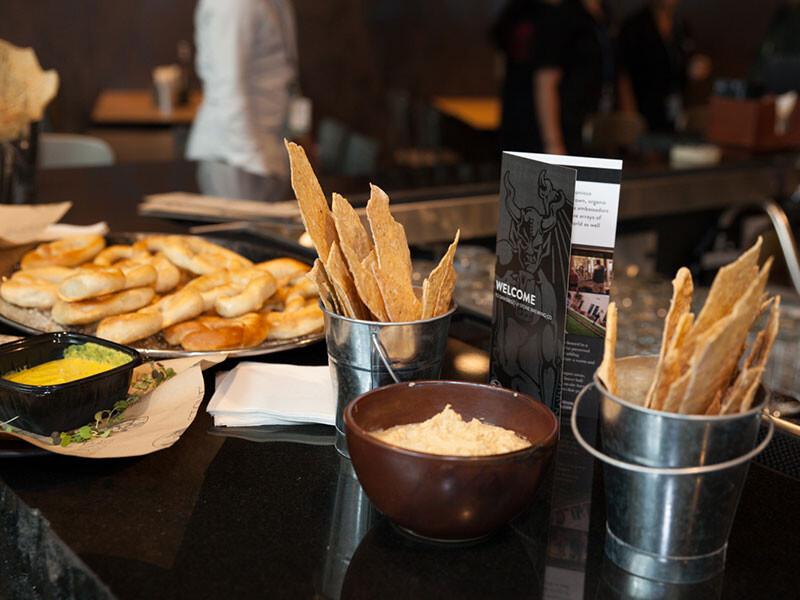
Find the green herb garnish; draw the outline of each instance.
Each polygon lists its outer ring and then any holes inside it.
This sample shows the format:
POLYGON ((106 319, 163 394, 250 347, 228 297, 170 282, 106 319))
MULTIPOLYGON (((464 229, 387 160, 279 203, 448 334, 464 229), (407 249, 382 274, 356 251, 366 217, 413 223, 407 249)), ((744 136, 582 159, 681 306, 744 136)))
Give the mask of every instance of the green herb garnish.
POLYGON ((106 438, 112 433, 113 427, 124 421, 124 413, 127 409, 141 401, 142 397, 176 374, 173 369, 150 361, 151 373, 140 375, 132 384, 126 399, 117 401, 111 409, 99 411, 94 416, 94 422, 68 432, 53 432, 52 437, 53 445, 68 446, 72 443, 82 443, 95 438, 106 438))

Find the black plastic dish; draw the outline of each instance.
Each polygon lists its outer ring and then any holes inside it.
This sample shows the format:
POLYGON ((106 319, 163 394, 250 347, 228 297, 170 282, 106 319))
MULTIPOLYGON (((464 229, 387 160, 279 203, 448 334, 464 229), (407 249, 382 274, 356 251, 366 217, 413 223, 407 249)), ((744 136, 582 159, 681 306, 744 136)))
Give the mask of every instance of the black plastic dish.
POLYGON ((115 402, 125 397, 128 391, 133 371, 143 361, 138 352, 130 348, 88 335, 65 332, 59 332, 40 335, 0 345, 0 374, 63 358, 64 350, 69 346, 92 342, 121 352, 131 357, 129 362, 104 372, 71 382, 56 385, 38 386, 23 384, 0 378, 0 421, 4 422, 17 417, 9 424, 15 428, 47 436, 55 432, 68 431, 90 423, 98 411, 112 408, 115 402))

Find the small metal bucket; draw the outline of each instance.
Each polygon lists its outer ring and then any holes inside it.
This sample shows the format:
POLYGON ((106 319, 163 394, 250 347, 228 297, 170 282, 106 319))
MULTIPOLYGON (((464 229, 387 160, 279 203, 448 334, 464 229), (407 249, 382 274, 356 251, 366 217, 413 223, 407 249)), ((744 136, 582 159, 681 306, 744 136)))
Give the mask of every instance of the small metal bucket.
POLYGON ((349 458, 346 441, 343 413, 348 402, 369 390, 386 385, 406 381, 439 379, 445 351, 450 320, 456 308, 454 302, 449 311, 431 319, 409 322, 385 323, 350 319, 330 312, 324 309, 327 350, 333 388, 337 403, 335 448, 343 455, 349 458))
MULTIPOLYGON (((595 374, 594 383, 602 395, 600 408, 602 449, 609 456, 637 464, 656 467, 692 467, 718 463, 738 457, 752 450, 758 433, 761 413, 768 399, 768 392, 762 387, 752 408, 744 413, 708 416, 679 414, 644 408, 637 404, 608 393, 595 374)), ((658 356, 632 356, 617 360, 616 367, 620 388, 619 395, 630 399, 640 397, 644 400, 644 385, 652 380, 658 356)))
MULTIPOLYGON (((595 384, 588 384, 575 400, 571 420, 571 426, 577 440, 590 454, 603 462, 607 518, 605 552, 612 561, 626 571, 648 579, 678 583, 694 583, 709 579, 724 569, 728 537, 750 461, 769 444, 775 427, 770 419, 768 432, 760 444, 737 456, 718 463, 679 467, 642 465, 611 456, 598 450, 585 440, 578 428, 577 419, 580 401, 595 384)), ((671 454, 664 462, 671 460, 671 454)))

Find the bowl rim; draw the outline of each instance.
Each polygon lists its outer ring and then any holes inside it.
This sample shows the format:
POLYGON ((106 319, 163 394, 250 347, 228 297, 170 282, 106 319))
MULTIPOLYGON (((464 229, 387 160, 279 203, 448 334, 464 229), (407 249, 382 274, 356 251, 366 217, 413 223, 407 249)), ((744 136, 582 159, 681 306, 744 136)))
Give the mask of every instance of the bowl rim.
POLYGON ((142 364, 141 354, 133 348, 90 335, 76 332, 60 331, 41 334, 16 340, 0 345, 0 355, 17 350, 17 347, 28 347, 39 343, 56 342, 60 339, 76 341, 66 345, 78 345, 84 343, 95 343, 123 353, 130 357, 130 361, 102 372, 75 380, 58 384, 40 385, 26 384, 5 379, 0 373, 0 388, 16 390, 22 393, 40 396, 69 388, 93 383, 97 381, 117 374, 126 370, 132 370, 142 364))
POLYGON ((395 383, 370 390, 356 397, 347 404, 344 410, 345 434, 352 433, 379 446, 411 457, 469 463, 478 462, 502 462, 536 452, 542 448, 552 445, 557 439, 560 426, 558 417, 541 402, 527 394, 509 389, 482 383, 452 380, 421 380, 415 381, 395 383), (498 390, 523 399, 533 404, 537 404, 544 408, 552 420, 552 427, 542 439, 530 446, 511 452, 496 454, 472 456, 463 456, 427 453, 408 449, 385 442, 373 436, 367 431, 355 423, 352 413, 357 403, 363 398, 379 390, 398 387, 414 387, 422 385, 454 385, 461 387, 489 389, 494 391, 498 390))

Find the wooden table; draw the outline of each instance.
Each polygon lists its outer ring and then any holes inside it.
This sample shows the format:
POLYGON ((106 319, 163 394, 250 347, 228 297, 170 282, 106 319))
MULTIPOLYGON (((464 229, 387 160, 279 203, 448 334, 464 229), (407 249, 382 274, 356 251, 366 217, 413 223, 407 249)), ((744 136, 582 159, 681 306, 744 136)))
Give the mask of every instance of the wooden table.
POLYGON ((108 89, 100 92, 91 114, 91 118, 94 123, 100 125, 188 125, 193 121, 202 99, 202 92, 198 90, 191 90, 188 101, 185 105, 177 106, 169 113, 159 111, 154 101, 152 90, 148 89, 108 89))
POLYGON ((494 131, 500 128, 501 116, 501 102, 498 97, 486 96, 438 96, 433 98, 433 106, 442 113, 457 119, 477 130, 484 131, 494 131))

